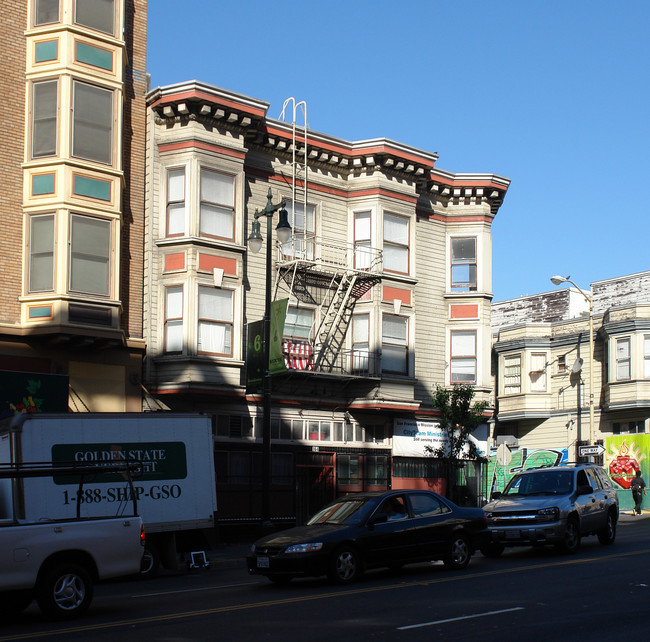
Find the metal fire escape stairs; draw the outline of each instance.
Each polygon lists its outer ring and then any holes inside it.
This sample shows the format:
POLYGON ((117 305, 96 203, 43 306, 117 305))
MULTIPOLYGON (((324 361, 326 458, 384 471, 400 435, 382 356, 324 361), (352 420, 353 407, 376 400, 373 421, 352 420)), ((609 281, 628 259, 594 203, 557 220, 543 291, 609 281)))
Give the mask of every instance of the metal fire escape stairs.
MULTIPOLYGON (((315 315, 318 325, 313 334, 314 371, 327 372, 343 371, 342 362, 346 336, 357 300, 382 279, 379 271, 349 269, 350 262, 346 250, 339 245, 334 246, 314 240, 314 245, 309 255, 288 257, 277 262, 277 277, 275 281, 275 299, 282 281, 288 287, 289 293, 299 301, 317 307, 315 315)), ((304 212, 307 212, 308 172, 308 143, 307 106, 304 101, 297 103, 292 96, 285 101, 280 118, 284 120, 287 104, 293 103, 292 140, 292 204, 296 203, 296 190, 298 182, 302 178, 304 212), (302 167, 297 161, 296 114, 299 107, 304 118, 303 146, 298 152, 304 159, 302 167)), ((375 266, 381 264, 380 252, 375 266)))

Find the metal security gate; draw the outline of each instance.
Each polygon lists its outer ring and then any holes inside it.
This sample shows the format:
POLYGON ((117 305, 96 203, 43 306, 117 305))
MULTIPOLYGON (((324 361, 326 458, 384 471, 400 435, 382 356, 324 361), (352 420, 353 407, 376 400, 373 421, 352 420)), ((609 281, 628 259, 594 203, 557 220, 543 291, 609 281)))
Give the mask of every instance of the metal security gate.
POLYGON ((300 463, 296 463, 296 525, 303 525, 310 516, 335 497, 334 453, 309 453, 299 456, 300 463))

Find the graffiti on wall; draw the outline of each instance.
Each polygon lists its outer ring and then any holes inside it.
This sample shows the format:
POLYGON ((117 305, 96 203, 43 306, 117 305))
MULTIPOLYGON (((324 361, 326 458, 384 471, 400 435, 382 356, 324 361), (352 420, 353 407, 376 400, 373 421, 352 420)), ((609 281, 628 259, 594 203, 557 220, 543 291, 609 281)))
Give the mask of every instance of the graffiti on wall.
MULTIPOLYGON (((650 477, 650 434, 629 434, 627 435, 615 435, 605 438, 604 442, 605 449, 603 465, 618 492, 621 510, 631 510, 634 505, 630 488, 631 481, 636 476, 636 471, 640 470, 644 481, 649 485, 650 477)), ((650 508, 650 502, 647 497, 643 497, 644 508, 650 508)))
POLYGON ((491 449, 488 465, 488 478, 490 482, 488 486, 492 491, 502 491, 513 476, 518 472, 532 468, 554 466, 559 465, 568 461, 568 452, 567 448, 557 449, 540 449, 518 448, 510 450, 507 446, 503 446, 499 454, 497 449, 491 449))

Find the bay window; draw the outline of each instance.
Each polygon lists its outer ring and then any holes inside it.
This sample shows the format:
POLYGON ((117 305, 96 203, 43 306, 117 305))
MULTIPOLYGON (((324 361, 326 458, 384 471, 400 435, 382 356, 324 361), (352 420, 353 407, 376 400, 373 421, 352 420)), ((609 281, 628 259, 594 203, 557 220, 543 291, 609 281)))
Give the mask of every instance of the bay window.
POLYGON ((354 213, 354 268, 364 270, 371 268, 371 211, 365 211, 354 213))
POLYGON ((408 318, 384 313, 382 321, 382 372, 400 374, 408 374, 408 318))
POLYGON ((313 259, 315 255, 316 210, 314 205, 307 204, 306 210, 304 203, 295 203, 287 202, 286 207, 289 222, 292 228, 292 234, 290 240, 282 246, 283 255, 295 258, 313 259))
POLYGON ((468 238, 451 238, 451 285, 452 289, 467 291, 472 291, 477 289, 476 237, 468 238))
POLYGON ((164 340, 164 349, 166 353, 178 353, 182 352, 183 346, 183 286, 172 286, 165 288, 164 340))
POLYGON ((546 392, 547 387, 546 372, 546 353, 531 353, 531 369, 529 373, 530 381, 530 388, 531 392, 546 392))
POLYGON ((53 290, 54 262, 54 214, 38 215, 30 217, 29 240, 29 292, 40 292, 53 290))
POLYGON ((166 233, 167 236, 182 236, 185 232, 186 222, 185 211, 185 168, 175 168, 167 170, 167 186, 166 233))
POLYGON ((370 329, 370 314, 359 314, 352 317, 352 368, 353 374, 361 372, 368 372, 369 368, 369 351, 370 329))
POLYGON ((387 213, 384 214, 383 239, 383 249, 384 269, 388 271, 404 274, 408 274, 409 270, 409 219, 405 217, 387 213))
POLYGON ((201 169, 200 176, 200 209, 199 226, 201 235, 231 240, 234 238, 234 215, 235 181, 233 176, 229 176, 212 170, 201 169))
POLYGON ((477 350, 476 345, 476 331, 473 330, 469 331, 452 331, 450 345, 451 383, 466 384, 472 384, 476 383, 477 350))
POLYGON ((111 244, 111 221, 80 215, 71 215, 70 247, 70 290, 88 294, 108 296, 110 292, 111 244))
POLYGON ((512 355, 504 358, 504 394, 517 394, 521 392, 521 355, 512 355))
POLYGON ((113 91, 78 81, 73 81, 73 118, 72 155, 78 158, 111 165, 113 154, 113 91))
POLYGON ((59 6, 60 0, 35 0, 34 15, 34 26, 38 26, 55 23, 59 21, 59 6))
POLYGON ((650 378, 650 334, 645 334, 643 339, 644 353, 644 378, 650 378))
POLYGON ((58 97, 58 80, 50 80, 49 81, 37 82, 32 85, 32 158, 38 158, 56 155, 57 131, 58 97))
POLYGON ((629 380, 631 376, 630 347, 630 337, 616 339, 616 381, 629 380))
POLYGON ((115 35, 115 0, 75 0, 75 5, 74 22, 79 25, 111 35, 115 35))
POLYGON ((232 356, 233 309, 233 291, 205 286, 200 286, 198 301, 198 352, 226 356, 232 356))

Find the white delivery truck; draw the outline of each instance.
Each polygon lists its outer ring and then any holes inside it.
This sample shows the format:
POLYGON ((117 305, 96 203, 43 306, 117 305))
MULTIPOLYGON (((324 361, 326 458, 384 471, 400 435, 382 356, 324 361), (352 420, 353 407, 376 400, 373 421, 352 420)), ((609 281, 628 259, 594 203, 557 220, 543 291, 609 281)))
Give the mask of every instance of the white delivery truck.
MULTIPOLYGON (((21 414, 0 425, 0 463, 40 462, 97 464, 136 460, 142 463, 142 473, 133 480, 138 512, 144 523, 147 537, 142 574, 154 574, 161 562, 166 568, 175 568, 178 551, 195 551, 206 537, 212 537, 217 507, 211 418, 207 415, 165 413, 105 413, 21 414)), ((82 491, 73 480, 59 477, 25 480, 26 519, 70 519, 75 515, 79 493, 85 516, 105 515, 107 509, 120 509, 128 505, 132 492, 124 479, 113 473, 99 475, 93 480, 87 479, 82 491)))

